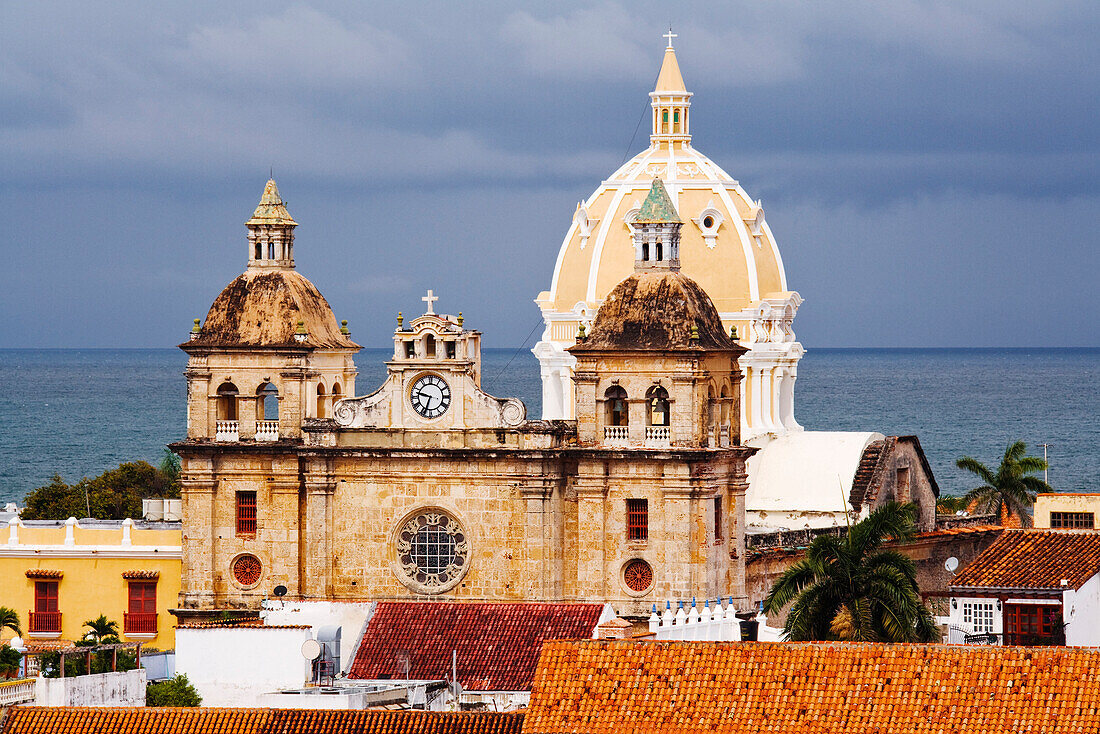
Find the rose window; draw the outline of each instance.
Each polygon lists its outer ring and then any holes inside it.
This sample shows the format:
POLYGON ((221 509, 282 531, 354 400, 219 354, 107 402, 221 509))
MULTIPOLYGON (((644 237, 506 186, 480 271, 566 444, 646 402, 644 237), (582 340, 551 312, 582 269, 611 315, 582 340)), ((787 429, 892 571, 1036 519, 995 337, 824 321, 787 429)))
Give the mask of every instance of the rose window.
POLYGON ((422 512, 408 520, 402 525, 397 535, 396 545, 398 567, 408 583, 428 593, 444 591, 455 584, 465 570, 469 557, 469 548, 464 529, 453 517, 443 511, 434 509, 422 512))
POLYGON ((639 593, 645 592, 652 586, 653 580, 653 572, 651 566, 645 561, 641 559, 634 559, 627 563, 624 568, 623 575, 624 582, 628 589, 634 592, 639 593))
POLYGON ((243 586, 251 586, 255 584, 259 581, 262 570, 262 566, 258 558, 252 555, 246 554, 238 557, 233 563, 232 569, 233 575, 237 582, 243 586))

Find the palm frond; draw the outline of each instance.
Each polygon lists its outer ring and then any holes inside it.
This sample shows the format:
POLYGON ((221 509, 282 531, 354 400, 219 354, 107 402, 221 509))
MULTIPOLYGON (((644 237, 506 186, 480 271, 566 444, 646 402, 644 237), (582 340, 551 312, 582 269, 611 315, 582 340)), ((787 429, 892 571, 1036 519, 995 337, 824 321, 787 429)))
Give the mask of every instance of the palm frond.
POLYGON ((972 457, 966 456, 959 458, 956 462, 956 466, 961 469, 968 471, 976 475, 987 485, 996 485, 996 479, 995 474, 986 466, 972 457))

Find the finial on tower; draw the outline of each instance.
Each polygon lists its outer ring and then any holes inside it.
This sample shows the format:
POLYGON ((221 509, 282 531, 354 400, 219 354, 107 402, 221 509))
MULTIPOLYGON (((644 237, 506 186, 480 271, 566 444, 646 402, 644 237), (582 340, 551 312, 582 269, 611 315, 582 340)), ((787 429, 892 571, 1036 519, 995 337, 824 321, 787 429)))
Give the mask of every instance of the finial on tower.
POLYGON ((678 37, 678 34, 674 34, 672 31, 672 26, 670 25, 668 33, 662 35, 669 40, 666 48, 673 49, 673 43, 672 39, 678 37))

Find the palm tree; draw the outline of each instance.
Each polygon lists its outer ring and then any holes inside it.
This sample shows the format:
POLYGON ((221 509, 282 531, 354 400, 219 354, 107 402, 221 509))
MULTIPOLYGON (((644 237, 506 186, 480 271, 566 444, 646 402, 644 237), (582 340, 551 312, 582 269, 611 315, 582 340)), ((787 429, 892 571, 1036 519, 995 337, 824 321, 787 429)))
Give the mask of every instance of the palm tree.
POLYGON ((980 462, 968 456, 958 459, 956 463, 959 468, 972 472, 985 483, 969 491, 965 496, 971 507, 978 513, 995 513, 1002 522, 1011 517, 1017 517, 1023 527, 1030 527, 1032 523, 1032 508, 1037 493, 1054 491, 1044 480, 1031 475, 1048 468, 1047 462, 1037 457, 1027 456, 1025 442, 1017 441, 1008 447, 998 469, 994 472, 980 462))
POLYGON ((90 628, 90 633, 98 643, 106 637, 118 637, 118 625, 117 621, 109 620, 102 614, 95 619, 86 621, 83 626, 90 628))
POLYGON ((847 640, 852 641, 924 642, 939 641, 940 634, 919 595, 914 562, 900 552, 882 547, 887 540, 907 541, 915 535, 916 506, 889 502, 849 529, 845 537, 822 535, 811 541, 806 558, 793 565, 777 580, 764 601, 764 612, 775 615, 791 604, 784 629, 784 638, 791 641, 847 640))
POLYGON ((22 635, 21 628, 18 615, 16 611, 10 608, 0 606, 0 632, 6 629, 13 631, 18 636, 22 635))

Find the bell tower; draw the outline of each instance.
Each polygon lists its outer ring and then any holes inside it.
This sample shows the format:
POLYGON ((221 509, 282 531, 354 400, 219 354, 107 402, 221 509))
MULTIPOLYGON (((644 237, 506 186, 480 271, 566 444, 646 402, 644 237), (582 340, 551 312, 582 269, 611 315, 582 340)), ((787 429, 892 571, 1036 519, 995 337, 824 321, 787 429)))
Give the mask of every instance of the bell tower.
POLYGON ((273 179, 269 179, 266 184, 259 204, 246 224, 248 231, 248 267, 264 269, 291 269, 295 268, 293 256, 294 230, 298 223, 291 217, 273 179))

